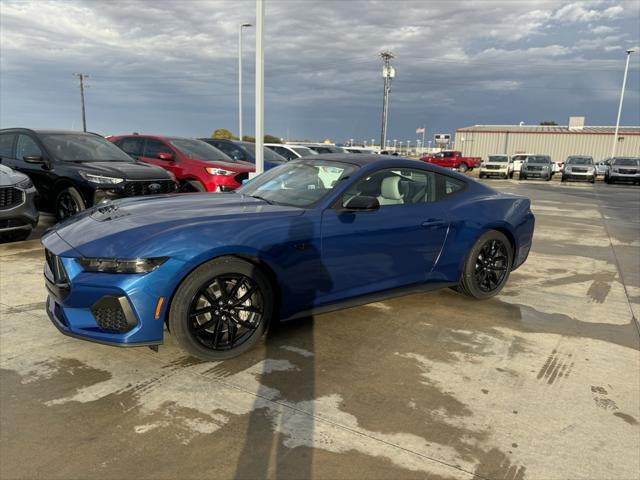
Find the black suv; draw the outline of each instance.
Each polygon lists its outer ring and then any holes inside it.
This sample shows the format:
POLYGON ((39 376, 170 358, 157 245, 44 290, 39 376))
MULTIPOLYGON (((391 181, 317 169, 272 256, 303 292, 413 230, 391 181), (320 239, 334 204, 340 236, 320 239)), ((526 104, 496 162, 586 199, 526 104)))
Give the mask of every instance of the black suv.
POLYGON ((65 131, 36 130, 17 128, 0 130, 0 162, 29 176, 39 193, 37 204, 40 210, 55 213, 60 220, 91 206, 114 198, 174 192, 176 188, 175 179, 171 173, 160 167, 136 161, 113 144, 97 134, 65 131))

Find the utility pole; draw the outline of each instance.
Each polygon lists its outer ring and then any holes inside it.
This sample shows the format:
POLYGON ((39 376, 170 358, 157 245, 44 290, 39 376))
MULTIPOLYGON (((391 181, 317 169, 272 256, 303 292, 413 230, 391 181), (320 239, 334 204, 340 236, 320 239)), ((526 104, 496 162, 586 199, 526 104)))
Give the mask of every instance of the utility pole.
POLYGON ((395 76, 395 71, 391 64, 391 59, 395 57, 390 51, 384 51, 379 54, 383 60, 383 74, 384 82, 383 101, 382 122, 380 146, 385 145, 386 141, 388 110, 388 101, 391 83, 392 80, 395 76))
POLYGON ((627 55, 623 81, 621 92, 618 112, 616 125, 611 155, 611 158, 615 157, 618 140, 619 127, 622 109, 625 90, 630 58, 632 53, 636 50, 630 49, 626 50, 627 55))
POLYGON ((243 136, 243 109, 242 88, 243 84, 242 75, 242 34, 243 28, 249 27, 253 26, 249 23, 240 23, 238 30, 238 99, 239 121, 239 138, 242 142, 243 136))
POLYGON ((85 132, 87 131, 86 124, 85 101, 84 91, 85 87, 84 80, 90 76, 82 73, 73 74, 78 77, 79 81, 81 100, 82 119, 83 123, 83 131, 85 132))

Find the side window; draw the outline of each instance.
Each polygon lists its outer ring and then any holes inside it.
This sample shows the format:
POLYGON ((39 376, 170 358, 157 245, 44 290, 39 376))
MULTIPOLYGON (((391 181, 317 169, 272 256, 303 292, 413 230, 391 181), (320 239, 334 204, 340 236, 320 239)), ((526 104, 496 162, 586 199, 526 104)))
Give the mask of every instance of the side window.
POLYGON ((298 157, 292 152, 286 148, 282 147, 275 147, 275 151, 282 156, 288 160, 292 160, 298 157))
POLYGON ((42 151, 33 139, 29 135, 19 134, 16 146, 16 158, 21 160, 26 156, 42 156, 42 151))
POLYGON ((221 142, 217 147, 229 156, 235 160, 246 160, 246 157, 243 151, 234 145, 226 142, 221 142))
POLYGON ((145 143, 144 153, 143 157, 157 159, 160 153, 168 153, 173 155, 173 151, 166 145, 162 142, 158 140, 152 139, 147 139, 145 143))
POLYGON ((437 200, 439 200, 453 194, 464 189, 466 184, 462 181, 445 175, 437 174, 438 190, 437 200))
POLYGON ((436 174, 428 171, 409 169, 391 169, 378 171, 361 180, 347 190, 343 198, 343 206, 355 196, 373 196, 377 198, 381 206, 405 204, 414 204, 432 202, 436 200, 436 174))
POLYGON ((116 142, 116 145, 122 149, 123 151, 132 156, 135 157, 141 156, 142 154, 143 139, 137 138, 125 138, 116 142))
POLYGON ((0 134, 0 158, 13 158, 13 144, 15 137, 15 133, 6 133, 4 134, 0 134))

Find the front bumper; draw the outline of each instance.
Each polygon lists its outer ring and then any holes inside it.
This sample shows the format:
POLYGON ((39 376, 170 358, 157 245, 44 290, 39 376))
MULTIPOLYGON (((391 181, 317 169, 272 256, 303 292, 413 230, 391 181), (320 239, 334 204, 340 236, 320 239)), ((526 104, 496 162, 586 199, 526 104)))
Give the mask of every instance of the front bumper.
POLYGON ((509 172, 507 168, 501 169, 490 169, 483 167, 481 167, 480 172, 482 175, 489 176, 497 176, 501 177, 508 176, 509 172))
POLYGON ((39 213, 35 205, 36 189, 32 187, 22 191, 22 200, 19 204, 6 208, 0 208, 0 233, 8 232, 18 230, 32 229, 37 225, 39 217, 39 213))
POLYGON ((548 176, 553 175, 553 172, 549 170, 530 170, 526 169, 528 170, 521 170, 520 175, 529 178, 545 178, 548 176))
POLYGON ((617 172, 610 172, 607 177, 612 181, 640 182, 640 173, 629 174, 617 172))
POLYGON ((204 184, 207 191, 214 192, 227 192, 232 191, 240 187, 244 179, 248 179, 248 173, 238 173, 231 175, 211 175, 207 178, 207 182, 204 184))
POLYGON ((55 327, 63 334, 93 342, 124 347, 134 346, 157 345, 163 342, 164 324, 171 295, 182 275, 185 263, 171 258, 155 270, 145 274, 117 274, 84 272, 75 259, 79 256, 74 250, 69 248, 57 234, 49 234, 43 241, 47 255, 44 274, 46 286, 49 293, 46 305, 47 313, 55 327), (156 310, 160 297, 164 297, 159 314, 156 319, 156 310))
POLYGON ((589 180, 598 176, 595 170, 590 172, 588 171, 584 172, 578 171, 567 171, 563 172, 563 176, 567 179, 584 180, 589 180))

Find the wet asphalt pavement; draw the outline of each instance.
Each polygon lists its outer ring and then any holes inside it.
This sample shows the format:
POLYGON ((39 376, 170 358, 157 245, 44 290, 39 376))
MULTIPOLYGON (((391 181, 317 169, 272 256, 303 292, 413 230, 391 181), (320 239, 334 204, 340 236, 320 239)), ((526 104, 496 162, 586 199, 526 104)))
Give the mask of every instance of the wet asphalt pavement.
POLYGON ((636 187, 542 182, 488 181, 501 190, 530 196, 537 219, 533 250, 527 263, 513 274, 499 297, 479 303, 448 290, 406 296, 275 327, 258 348, 239 358, 219 363, 201 363, 182 354, 168 335, 158 354, 146 348, 126 350, 91 344, 59 335, 44 313, 45 290, 41 276, 43 253, 37 240, 0 246, 0 478, 219 478, 357 478, 618 479, 637 479, 640 466, 640 190, 636 187))

